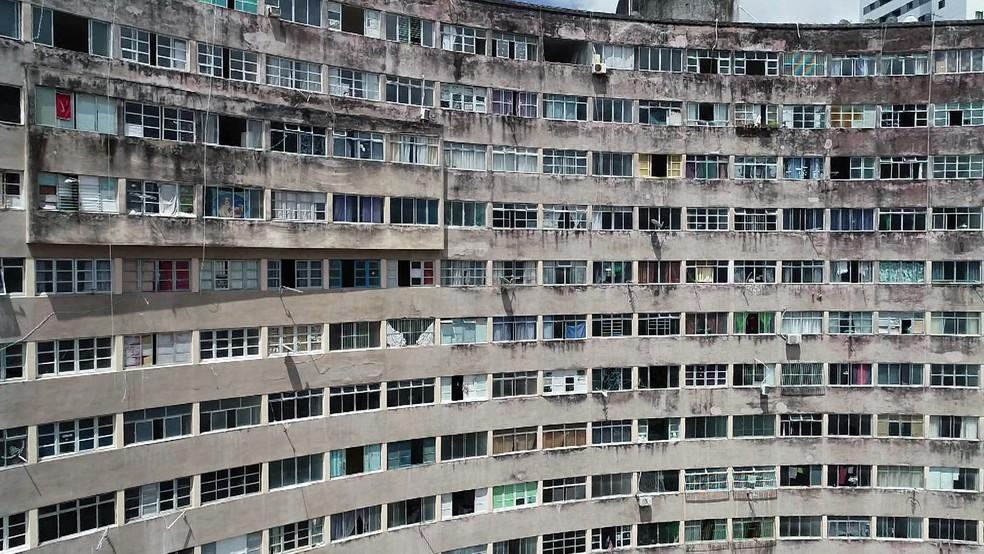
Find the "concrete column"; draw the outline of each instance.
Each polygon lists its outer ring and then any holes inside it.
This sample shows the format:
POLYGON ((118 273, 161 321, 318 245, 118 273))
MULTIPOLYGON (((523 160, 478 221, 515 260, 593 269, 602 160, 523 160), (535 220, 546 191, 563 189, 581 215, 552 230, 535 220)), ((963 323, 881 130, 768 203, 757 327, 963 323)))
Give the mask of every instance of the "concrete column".
POLYGON ((23 345, 22 350, 24 356, 22 361, 23 365, 24 380, 34 380, 38 378, 37 369, 37 342, 33 341, 20 343, 23 345))
POLYGON ((201 292, 201 277, 200 279, 201 271, 201 258, 193 257, 190 261, 190 278, 191 292, 196 293, 201 292))

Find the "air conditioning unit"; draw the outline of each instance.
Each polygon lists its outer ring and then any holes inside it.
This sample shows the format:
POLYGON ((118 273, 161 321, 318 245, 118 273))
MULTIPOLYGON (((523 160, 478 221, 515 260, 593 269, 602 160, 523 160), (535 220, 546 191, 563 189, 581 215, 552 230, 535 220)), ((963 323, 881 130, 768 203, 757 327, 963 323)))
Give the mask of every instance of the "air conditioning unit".
POLYGON ((421 108, 419 118, 421 121, 425 121, 430 119, 431 115, 431 109, 429 108, 421 108))
POLYGON ((786 336, 786 343, 789 345, 799 345, 801 342, 802 334, 790 334, 786 336))
POLYGON ((269 6, 269 4, 266 8, 266 13, 270 18, 279 19, 281 16, 281 8, 278 6, 269 6))
POLYGON ((652 497, 648 496, 638 496, 637 498, 639 507, 652 507, 652 497))
POLYGON ((607 74, 607 64, 600 62, 596 62, 592 64, 592 73, 597 75, 598 74, 607 74))

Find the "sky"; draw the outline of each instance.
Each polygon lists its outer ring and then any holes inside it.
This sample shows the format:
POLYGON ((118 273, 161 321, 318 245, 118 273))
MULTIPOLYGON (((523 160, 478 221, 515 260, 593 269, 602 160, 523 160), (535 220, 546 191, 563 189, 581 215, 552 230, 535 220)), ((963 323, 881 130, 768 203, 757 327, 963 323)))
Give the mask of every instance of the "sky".
MULTIPOLYGON (((783 22, 820 23, 835 23, 842 19, 854 21, 859 17, 859 0, 740 0, 740 5, 745 11, 739 10, 739 21, 783 22)), ((530 3, 586 10, 606 12, 614 12, 619 0, 523 0, 530 3)))

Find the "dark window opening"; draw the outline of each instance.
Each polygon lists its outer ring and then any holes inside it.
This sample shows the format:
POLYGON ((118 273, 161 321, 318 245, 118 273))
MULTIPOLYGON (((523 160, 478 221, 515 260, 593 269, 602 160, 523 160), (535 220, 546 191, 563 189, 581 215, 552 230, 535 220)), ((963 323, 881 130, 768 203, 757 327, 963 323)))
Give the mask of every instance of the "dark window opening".
POLYGON ((950 126, 962 126, 964 120, 963 115, 963 111, 959 110, 954 111, 948 111, 948 122, 950 126))
POLYGON ((668 175, 669 156, 664 154, 655 154, 651 156, 651 177, 667 177, 668 175))
POLYGON ((245 139, 248 125, 246 119, 219 115, 217 118, 218 127, 217 138, 217 143, 224 146, 243 147, 247 146, 245 139))
POLYGON ((452 516, 466 515, 474 513, 475 509, 475 490, 467 490, 452 493, 452 516))
POLYGON ((582 41, 560 39, 544 37, 544 60, 548 62, 575 64, 587 64, 592 58, 594 50, 589 43, 582 41))
POLYGON ((342 4, 341 31, 363 35, 365 31, 365 19, 364 10, 361 8, 342 4))
POLYGON ((830 161, 831 165, 830 170, 830 179, 841 179, 843 180, 850 179, 851 167, 851 157, 831 157, 830 161))
POLYGON ((89 53, 89 19, 64 12, 56 11, 52 11, 53 17, 53 46, 83 53, 89 53))
POLYGON ((364 462, 364 447, 354 447, 345 449, 345 475, 359 474, 365 471, 364 462))
POLYGON ((715 120, 714 109, 714 103, 698 103, 698 120, 702 121, 706 121, 710 122, 715 120))
POLYGON ((718 73, 718 60, 711 58, 703 58, 699 60, 698 72, 702 74, 714 74, 718 73))
POLYGON ((461 376, 453 376, 451 379, 451 401, 457 401, 464 400, 465 396, 464 378, 461 376))
POLYGON ((639 379, 639 389, 663 389, 680 388, 679 377, 680 372, 678 366, 649 366, 640 368, 639 379))
POLYGON ((0 122, 19 124, 21 123, 20 88, 12 86, 0 85, 0 122))
POLYGON ((745 75, 766 75, 766 60, 747 60, 745 63, 745 75))

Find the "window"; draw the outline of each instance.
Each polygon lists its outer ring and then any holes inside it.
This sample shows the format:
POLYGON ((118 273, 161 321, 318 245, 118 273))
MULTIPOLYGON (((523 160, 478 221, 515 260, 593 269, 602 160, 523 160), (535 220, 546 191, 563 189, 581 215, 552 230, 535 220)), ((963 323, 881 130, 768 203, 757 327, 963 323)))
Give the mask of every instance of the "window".
POLYGON ((752 541, 760 539, 771 539, 775 537, 774 518, 770 517, 751 517, 747 518, 732 518, 732 532, 734 541, 752 541))
POLYGON ((513 342, 536 341, 537 316, 500 316, 498 317, 493 317, 493 342, 513 342))
MULTIPOLYGON (((821 474, 822 476, 822 466, 818 465, 800 465, 796 466, 780 466, 779 471, 781 487, 818 487, 822 485, 821 474)), ((816 519, 819 525, 820 517, 816 515, 816 519)))
POLYGON ((482 202, 458 201, 448 200, 446 203, 446 224, 450 226, 473 227, 486 227, 486 203, 482 202))
POLYGON ((779 538, 802 539, 817 539, 821 538, 822 519, 821 516, 780 516, 779 521, 779 538))
POLYGON ((181 508, 190 506, 191 478, 186 477, 173 480, 133 488, 125 490, 125 517, 126 521, 159 514, 181 508))
POLYGON ((487 374, 475 374, 473 375, 465 375, 446 377, 441 377, 441 402, 445 403, 461 401, 473 401, 488 400, 488 395, 487 386, 488 381, 487 374))
POLYGON ((588 445, 587 436, 587 423, 572 423, 568 424, 543 425, 543 443, 542 448, 545 450, 550 449, 582 447, 588 445))
POLYGON ((442 23, 441 25, 442 37, 442 48, 446 50, 471 54, 479 54, 483 55, 487 54, 486 47, 486 30, 442 23))
POLYGON ((781 387, 812 387, 823 386, 823 363, 797 362, 799 363, 784 363, 781 367, 781 387))
POLYGON ((117 197, 117 186, 118 182, 115 178, 39 173, 38 181, 39 208, 43 210, 56 210, 70 212, 99 213, 119 213, 117 197))
MULTIPOLYGON (((323 260, 278 260, 272 259, 268 261, 267 274, 268 288, 274 290, 285 288, 308 289, 322 289, 324 280, 323 273, 323 260)), ((339 267, 335 274, 329 273, 330 286, 335 285, 341 286, 345 284, 342 275, 344 275, 343 267, 339 267), (333 274, 337 281, 331 281, 333 274)), ((376 285, 378 288, 378 261, 375 261, 375 269, 377 273, 376 285)), ((350 285, 362 284, 368 286, 368 282, 363 281, 350 285)), ((344 265, 343 261, 332 260, 338 262, 344 265)))
POLYGON ((639 207, 639 229, 652 231, 659 230, 681 230, 681 208, 659 207, 639 207))
POLYGON ((927 173, 927 156, 897 156, 895 157, 883 157, 879 159, 879 178, 887 180, 902 179, 922 179, 926 177, 927 173))
POLYGON ((567 150, 543 149, 543 173, 561 175, 587 175, 587 152, 575 150, 567 150))
POLYGON ((514 261, 504 260, 493 261, 492 278, 493 285, 508 286, 536 285, 536 262, 532 260, 516 260, 514 261))
POLYGON ((879 261, 879 282, 900 284, 909 283, 925 283, 925 263, 921 261, 916 262, 904 261, 879 261))
POLYGON ((726 541, 728 536, 728 524, 727 519, 705 519, 701 520, 688 520, 684 522, 685 543, 693 543, 719 541, 726 541))
MULTIPOLYGON (((271 125, 271 150, 281 152, 302 155, 325 156, 327 138, 325 128, 294 124, 274 121, 271 125)), ((306 194, 320 196, 323 203, 324 193, 306 193, 306 194)), ((286 195, 295 195, 304 193, 280 193, 286 195)), ((275 202, 275 213, 276 215, 278 206, 275 202)), ((274 219, 281 219, 275 215, 274 219)), ((322 219, 324 210, 322 206, 322 219)))
POLYGON ((877 469, 877 486, 883 488, 901 488, 920 489, 924 487, 923 476, 923 466, 884 465, 879 465, 877 469))
MULTIPOLYGON (((741 416, 737 415, 733 417, 733 437, 738 438, 743 438, 771 437, 775 436, 775 417, 772 415, 749 415, 741 416)), ((736 486, 737 484, 737 475, 736 477, 736 486)))
POLYGON ((190 291, 190 260, 140 260, 124 260, 124 292, 159 292, 190 291))
POLYGON ((492 379, 492 398, 501 398, 523 396, 531 396, 536 395, 538 391, 536 371, 521 371, 523 372, 501 373, 494 373, 492 379))
POLYGON ((201 475, 201 504, 236 497, 259 492, 261 487, 260 482, 261 468, 259 464, 237 467, 211 472, 206 472, 201 475))
POLYGON ((729 125, 729 105, 721 103, 707 103, 687 102, 687 126, 710 127, 723 127, 729 125))
POLYGON ((689 335, 728 335, 728 312, 708 312, 706 313, 687 313, 685 320, 686 325, 684 334, 689 335))
POLYGON ((587 97, 581 96, 550 94, 543 94, 543 118, 548 119, 574 121, 587 121, 587 107, 588 109, 587 97))
POLYGON ((436 463, 436 440, 432 438, 424 438, 387 443, 387 470, 393 470, 436 463))
POLYGON ((204 75, 237 81, 254 82, 258 81, 259 54, 227 47, 213 45, 199 41, 197 54, 198 72, 204 75))
POLYGON ((534 36, 492 31, 490 34, 490 55, 497 57, 511 59, 536 61, 538 59, 537 50, 537 38, 534 36))
POLYGON ((932 364, 930 372, 930 387, 963 387, 976 388, 980 386, 980 366, 971 364, 932 364))
POLYGON ((872 283, 874 272, 874 262, 870 261, 830 261, 830 277, 831 283, 872 283))
POLYGON ((595 261, 593 264, 593 284, 628 284, 632 283, 632 261, 595 261))
POLYGON ((929 517, 929 530, 928 539, 949 542, 961 542, 978 543, 978 520, 970 520, 935 518, 929 517))
MULTIPOLYGON (((597 445, 629 443, 632 441, 632 420, 626 420, 596 421, 591 424, 592 439, 590 444, 597 445)), ((595 390, 605 390, 603 389, 592 389, 595 390)))
POLYGON ((155 65, 159 67, 180 70, 188 70, 188 48, 185 40, 149 32, 129 27, 121 26, 119 30, 120 34, 120 49, 122 59, 145 65, 155 65))
POLYGON ((543 554, 573 554, 582 552, 586 552, 587 544, 584 531, 568 531, 548 534, 543 534, 543 554))
POLYGON ((492 228, 516 229, 537 228, 537 223, 538 210, 536 204, 514 203, 492 203, 492 228))
POLYGON ((487 265, 485 261, 475 260, 442 260, 441 265, 441 286, 485 286, 487 283, 486 275, 487 265))
POLYGON ((735 179, 743 180, 749 180, 753 179, 762 180, 775 180, 778 175, 778 158, 772 157, 735 156, 735 179))
POLYGON ((124 109, 125 136, 169 140, 183 142, 195 142, 195 131, 194 112, 190 110, 172 107, 132 102, 124 102, 124 109))
MULTIPOLYGON (((266 5, 280 8, 280 19, 285 21, 318 27, 322 26, 321 18, 322 6, 322 0, 266 0, 266 5)), ((332 2, 329 2, 329 11, 331 6, 332 2)))
POLYGON ((426 47, 434 47, 434 22, 397 14, 387 13, 385 17, 385 31, 384 38, 387 40, 426 47))
POLYGON ((478 87, 455 84, 441 84, 441 108, 477 113, 487 113, 487 90, 483 87, 478 87))
MULTIPOLYGON (((824 159, 819 157, 787 157, 783 158, 784 171, 783 178, 791 180, 822 179, 824 176, 824 159)), ((787 209, 783 211, 790 211, 796 209, 787 209)))
POLYGON ((780 106, 775 104, 757 104, 737 103, 735 106, 735 127, 753 127, 760 128, 764 127, 775 128, 779 127, 779 112, 780 106))
POLYGON ((487 432, 477 432, 443 436, 441 440, 441 461, 447 461, 487 455, 487 432))
POLYGON ((60 538, 95 529, 111 526, 116 523, 115 514, 115 493, 107 493, 89 497, 73 500, 39 508, 38 513, 38 539, 41 544, 60 538))
POLYGON ((404 77, 399 77, 387 75, 385 79, 385 100, 389 102, 407 105, 429 107, 434 106, 434 91, 435 85, 434 81, 404 77))
POLYGON ((583 285, 587 284, 587 261, 557 261, 547 260, 543 262, 543 285, 583 285))
POLYGON ((631 70, 635 68, 635 48, 631 46, 626 46, 610 44, 593 44, 595 56, 600 57, 602 62, 610 69, 624 69, 631 70))
POLYGON ((933 109, 934 117, 934 125, 939 127, 956 126, 977 126, 984 125, 984 102, 966 102, 964 103, 953 103, 935 104, 933 109))
POLYGON ((687 208, 687 229, 694 231, 727 231, 729 227, 729 212, 728 208, 687 208))
POLYGON ((880 66, 879 71, 881 75, 892 76, 919 75, 926 75, 929 71, 929 65, 928 54, 920 53, 906 53, 904 54, 882 54, 880 60, 880 66))
POLYGON ((543 229, 570 230, 583 230, 587 229, 587 207, 582 205, 560 205, 549 204, 544 205, 543 216, 543 229))
POLYGON ((270 393, 268 400, 268 418, 270 422, 290 421, 323 415, 323 406, 324 388, 317 388, 277 393, 270 393))
POLYGON ((200 268, 201 276, 201 289, 222 291, 227 290, 259 290, 259 260, 202 260, 200 268))
MULTIPOLYGON (((0 429, 0 452, 3 452, 3 456, 0 456, 0 468, 10 467, 27 463, 28 455, 26 451, 27 447, 27 427, 19 427, 21 428, 0 429)), ((3 531, 3 521, 0 519, 0 531, 3 531)), ((0 547, 4 543, 0 540, 0 547)))
POLYGON ((984 178, 984 155, 945 155, 945 156, 933 156, 933 178, 940 179, 979 179, 984 178))
POLYGON ((773 208, 735 208, 735 231, 744 232, 753 232, 776 231, 778 228, 778 210, 773 208))
MULTIPOLYGON (((213 114, 206 114, 204 143, 208 145, 215 145, 255 149, 263 149, 263 123, 258 120, 213 114)), ((211 190, 250 190, 248 189, 235 189, 231 187, 206 187, 206 194, 211 190)), ((207 209, 213 212, 206 214, 214 216, 215 209, 209 202, 209 197, 205 196, 207 209)), ((263 210, 258 210, 251 217, 260 218, 263 210)), ((256 196, 255 202, 260 203, 260 196, 256 196)), ((231 211, 231 203, 227 208, 231 211)), ((259 189, 252 189, 259 193, 259 189)), ((236 205, 237 210, 241 207, 236 205)))
POLYGON ((11 380, 19 380, 25 377, 24 371, 25 359, 24 361, 25 350, 25 346, 23 342, 6 344, 0 342, 0 382, 11 380))
POLYGON ((643 125, 664 126, 679 126, 683 124, 683 103, 678 101, 654 100, 639 100, 639 113, 638 122, 643 125))
POLYGON ((932 208, 932 230, 937 231, 944 230, 948 231, 957 230, 981 230, 982 226, 981 209, 974 207, 959 207, 955 208, 932 208))
POLYGON ((331 531, 331 540, 335 541, 376 532, 381 529, 381 506, 377 505, 330 515, 331 531))
POLYGON ((427 318, 407 318, 403 319, 391 319, 386 321, 386 346, 391 347, 406 347, 428 345, 434 345, 434 320, 427 318))
POLYGON ((877 436, 884 437, 893 437, 920 438, 924 436, 923 427, 924 422, 922 415, 896 414, 883 414, 878 416, 877 420, 877 436))
POLYGON ((390 224, 438 225, 438 200, 434 199, 422 198, 394 197, 390 199, 390 224))
MULTIPOLYGON (((0 36, 11 38, 18 41, 20 37, 21 22, 20 17, 20 3, 14 0, 4 0, 0 5, 0 36)), ((4 549, 24 544, 24 529, 21 528, 19 533, 15 533, 11 530, 11 536, 9 544, 2 539, 4 535, 0 532, 0 548, 4 549), (13 541, 13 535, 20 535, 19 541, 13 541)), ((0 521, 0 529, 5 529, 5 523, 9 523, 12 530, 15 526, 12 519, 11 522, 0 521)), ((16 516, 9 516, 12 518, 23 518, 23 514, 16 516)))
MULTIPOLYGON (((87 18, 65 12, 44 8, 42 3, 42 7, 32 6, 32 16, 33 42, 102 57, 110 57, 110 23, 87 18)), ((14 17, 8 20, 4 17, 3 26, 0 30, 0 35, 8 36, 17 39, 19 34, 19 28, 10 28, 14 24, 21 25, 19 9, 3 5, 0 14, 14 17)))
POLYGON ((955 439, 978 440, 978 416, 939 416, 931 415, 929 422, 929 437, 937 439, 955 439))
POLYGON ((806 51, 786 52, 783 57, 783 74, 795 77, 822 77, 827 75, 827 54, 820 52, 806 51))
POLYGON ((334 130, 333 134, 333 156, 340 158, 383 161, 384 142, 382 133, 348 130, 334 130))
POLYGON ((436 501, 436 497, 430 496, 431 497, 416 498, 399 501, 388 504, 388 528, 394 528, 409 525, 424 523, 434 521, 436 517, 435 509, 436 501))
POLYGON ((90 450, 113 446, 113 430, 114 416, 110 415, 91 418, 85 418, 38 425, 38 458, 42 459, 53 456, 84 452, 90 450))
POLYGON ((492 455, 507 454, 511 453, 535 450, 537 447, 537 427, 528 427, 501 429, 492 431, 492 455))
POLYGON ((828 487, 847 487, 851 488, 871 486, 871 465, 828 465, 827 469, 828 483, 828 487))
MULTIPOLYGON (((742 260, 736 260, 734 267, 734 283, 776 283, 776 262, 772 261, 742 260)), ((737 223, 737 213, 736 215, 736 225, 737 223)))
POLYGON ((779 436, 784 437, 799 437, 822 436, 823 414, 780 414, 780 431, 779 436))
POLYGON ((39 377, 105 370, 111 369, 112 363, 112 337, 99 337, 95 338, 65 339, 37 342, 37 370, 39 377))
POLYGON ((0 170, 0 209, 24 209, 24 201, 21 176, 21 172, 5 171, 0 170))
POLYGON ((877 72, 877 59, 875 55, 861 54, 832 54, 830 57, 830 75, 836 77, 856 77, 875 76, 877 72))
POLYGON ((609 98, 599 97, 594 99, 594 105, 592 115, 592 121, 618 123, 633 123, 633 101, 626 99, 609 98))
MULTIPOLYGON (((726 179, 728 175, 728 157, 720 155, 687 155, 685 166, 687 179, 706 180, 711 180, 726 179)), ((695 209, 691 208, 688 212, 695 209)))
POLYGON ((487 318, 469 318, 449 319, 441 320, 441 345, 473 344, 487 342, 487 318))
POLYGON ((631 494, 632 473, 618 473, 592 476, 591 480, 592 484, 591 489, 591 494, 592 498, 598 498, 616 496, 622 496, 631 494))
POLYGON ((782 282, 792 284, 818 284, 824 282, 824 262, 820 260, 799 260, 795 261, 782 261, 782 282))
POLYGON ((872 334, 873 330, 872 325, 872 312, 854 312, 832 311, 829 314, 829 321, 828 332, 831 334, 872 334))
POLYGON ((782 122, 784 127, 796 129, 819 129, 826 128, 827 119, 826 112, 826 106, 822 105, 787 105, 783 107, 782 122))
POLYGON ((871 421, 873 416, 866 414, 828 414, 828 427, 827 434, 832 437, 863 436, 871 436, 872 432, 871 421))
POLYGON ((633 230, 633 209, 629 206, 592 206, 592 229, 597 230, 633 230))
POLYGON ((875 105, 833 105, 830 109, 830 128, 874 128, 876 125, 876 116, 877 110, 875 105))
POLYGON ((548 315, 543 317, 543 340, 576 340, 586 338, 586 317, 582 315, 548 315))
POLYGON ((858 232, 875 230, 874 215, 874 210, 869 208, 830 208, 830 231, 858 232))
POLYGON ((644 46, 639 48, 638 54, 639 60, 639 69, 643 71, 664 72, 682 72, 685 49, 673 48, 650 47, 644 46))
POLYGON ((163 333, 128 336, 124 336, 124 368, 145 367, 188 364, 192 362, 191 349, 192 332, 179 332, 177 333, 163 333))
POLYGON ((680 367, 675 365, 655 365, 651 366, 639 367, 639 384, 638 388, 641 390, 650 389, 671 389, 680 388, 680 367))
POLYGON ((269 489, 283 488, 313 482, 321 481, 323 477, 323 454, 317 454, 279 460, 269 462, 269 489))
POLYGON ((680 542, 680 525, 679 521, 672 521, 668 522, 663 522, 641 523, 637 525, 637 542, 638 546, 672 545, 680 542))
POLYGON ((387 401, 386 405, 388 408, 406 406, 429 404, 434 404, 434 378, 420 379, 393 381, 388 382, 386 387, 387 401))
POLYGON ((645 471, 639 473, 639 493, 644 494, 675 493, 680 491, 680 474, 679 470, 664 470, 662 471, 645 471))
POLYGON ((722 74, 726 75, 731 73, 731 51, 699 49, 687 49, 687 72, 693 73, 710 74, 722 74))
POLYGON ((567 369, 561 370, 543 371, 543 396, 573 394, 586 394, 588 391, 586 377, 586 370, 580 369, 567 369))
POLYGON ((828 385, 833 386, 870 386, 872 382, 871 364, 865 363, 829 363, 829 376, 828 385))
POLYGON ((22 295, 24 292, 24 258, 0 258, 0 295, 22 295))
POLYGON ((858 157, 860 156, 848 157, 830 157, 830 178, 836 180, 864 180, 875 179, 875 157, 858 157))
POLYGON ((330 477, 335 478, 382 470, 381 453, 381 444, 374 444, 365 446, 351 447, 339 450, 331 450, 330 455, 330 477))
POLYGON ((582 500, 586 498, 586 476, 557 479, 549 479, 543 480, 543 503, 565 502, 569 501, 582 500))
POLYGON ((680 439, 681 418, 677 417, 661 418, 639 419, 639 435, 638 440, 641 442, 653 442, 676 441, 680 439))
POLYGON ((270 554, 284 554, 294 552, 324 543, 324 518, 320 517, 314 519, 297 522, 270 528, 269 532, 270 538, 270 554))
POLYGON ((143 181, 128 180, 126 184, 126 205, 128 213, 132 215, 189 216, 194 215, 194 202, 195 190, 193 185, 184 185, 143 181))
POLYGON ((204 3, 254 14, 258 12, 257 0, 199 0, 204 3))
POLYGON ((418 165, 427 165, 434 166, 438 165, 438 137, 401 134, 391 136, 390 162, 418 165))
POLYGON ((680 271, 681 263, 674 261, 639 261, 638 284, 663 284, 680 283, 680 271))
POLYGON ((881 105, 881 113, 880 126, 887 128, 897 128, 928 127, 928 104, 894 104, 892 105, 881 105))
POLYGON ((538 117, 538 97, 537 93, 516 91, 499 89, 492 89, 492 113, 496 115, 513 116, 532 118, 538 117))
POLYGON ((355 321, 347 323, 333 323, 328 326, 328 350, 334 351, 343 350, 357 350, 365 348, 379 348, 379 321, 355 321))
POLYGON ((383 197, 335 194, 332 201, 333 213, 332 220, 336 223, 383 223, 383 197))
POLYGON ((822 231, 824 228, 824 210, 821 208, 782 208, 783 231, 822 231))
MULTIPOLYGON (((728 416, 699 416, 697 417, 687 417, 685 423, 685 439, 704 439, 727 438, 728 434, 728 416)), ((724 478, 725 488, 727 483, 726 476, 727 472, 724 468, 724 478)), ((726 375, 726 368, 723 373, 726 375)))
POLYGON ((734 75, 753 75, 757 76, 766 75, 772 76, 779 75, 779 66, 781 53, 777 52, 751 51, 736 51, 734 54, 734 75))
POLYGON ((380 387, 379 383, 369 384, 349 385, 330 388, 329 405, 329 414, 335 414, 380 409, 380 387))
MULTIPOLYGON (((357 98, 376 101, 380 100, 380 89, 381 75, 367 72, 343 68, 331 67, 328 72, 329 94, 336 96, 357 98)), ((395 101, 388 97, 387 101, 395 101)))
POLYGON ((923 364, 905 363, 878 363, 878 375, 877 382, 879 386, 923 386, 924 382, 924 369, 923 364))
POLYGON ((232 398, 202 402, 200 409, 200 430, 203 433, 260 424, 260 412, 261 396, 250 396, 248 397, 232 398))
POLYGON ((537 481, 522 483, 495 486, 492 488, 493 504, 493 510, 496 511, 536 504, 537 498, 537 481))
POLYGON ((965 491, 977 492, 978 488, 978 468, 940 467, 930 467, 928 474, 927 489, 932 490, 959 491, 965 491))
POLYGON ((632 336, 632 313, 618 313, 616 314, 596 314, 592 315, 592 336, 598 338, 632 336))
POLYGON ((870 538, 871 534, 871 522, 869 517, 863 516, 828 516, 827 520, 828 524, 827 537, 833 539, 870 538))
POLYGON ((629 177, 633 176, 633 155, 613 152, 598 152, 596 151, 592 153, 592 175, 598 176, 617 177, 629 177))
POLYGON ((205 330, 200 332, 200 352, 202 360, 211 360, 241 358, 259 356, 259 328, 242 328, 240 329, 205 330))
POLYGON ((967 336, 979 336, 981 332, 979 312, 931 312, 930 325, 930 335, 967 336))
POLYGON ((263 219, 263 193, 262 189, 225 186, 207 186, 205 192, 205 217, 239 219, 263 219))
POLYGON ((683 174, 682 170, 683 162, 683 155, 651 154, 639 154, 639 174, 641 177, 660 178, 681 178, 683 174))
POLYGON ((445 166, 450 169, 486 171, 487 167, 487 145, 449 142, 445 142, 445 148, 444 152, 445 166))
POLYGON ((775 386, 775 382, 776 364, 768 364, 760 362, 752 364, 733 364, 732 369, 734 387, 752 387, 775 386))

